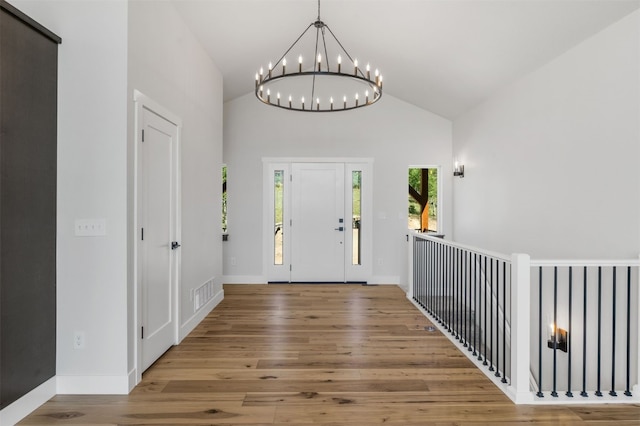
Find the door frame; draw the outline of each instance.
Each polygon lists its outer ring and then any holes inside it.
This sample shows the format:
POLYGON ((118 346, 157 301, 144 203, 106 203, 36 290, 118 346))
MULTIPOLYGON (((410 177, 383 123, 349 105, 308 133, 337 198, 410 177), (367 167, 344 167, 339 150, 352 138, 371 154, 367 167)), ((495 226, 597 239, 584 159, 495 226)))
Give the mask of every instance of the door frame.
MULTIPOLYGON (((176 241, 181 241, 181 144, 182 120, 176 115, 137 90, 134 90, 133 96, 134 106, 134 124, 133 175, 133 225, 130 233, 133 257, 133 275, 134 287, 133 291, 134 301, 133 327, 135 378, 135 384, 141 383, 142 375, 142 337, 141 333, 143 306, 141 282, 140 253, 141 248, 139 242, 140 184, 140 165, 141 157, 139 149, 142 138, 142 127, 144 110, 148 110, 173 124, 177 127, 177 138, 173 161, 176 172, 173 183, 176 195, 174 202, 175 214, 175 233, 176 241)), ((175 324, 174 331, 174 344, 179 344, 180 294, 179 290, 180 284, 181 250, 175 250, 172 262, 172 297, 173 301, 172 320, 175 324)))
MULTIPOLYGON (((291 180, 285 179, 289 184, 284 186, 284 206, 283 225, 285 234, 283 240, 284 248, 282 265, 274 265, 273 260, 274 255, 273 238, 274 211, 273 188, 273 171, 278 170, 284 170, 285 175, 292 175, 292 163, 343 163, 345 167, 345 176, 354 170, 361 169, 363 186, 361 190, 361 215, 364 219, 361 223, 361 230, 363 234, 361 242, 361 265, 353 265, 346 259, 352 259, 347 254, 352 243, 351 233, 345 236, 345 282, 368 282, 372 281, 373 263, 373 170, 374 158, 326 157, 263 157, 263 230, 262 234, 263 242, 263 276, 265 282, 290 282, 291 242, 290 237, 291 229, 289 225, 291 206, 291 180)), ((345 180, 345 212, 352 204, 351 180, 345 180)))

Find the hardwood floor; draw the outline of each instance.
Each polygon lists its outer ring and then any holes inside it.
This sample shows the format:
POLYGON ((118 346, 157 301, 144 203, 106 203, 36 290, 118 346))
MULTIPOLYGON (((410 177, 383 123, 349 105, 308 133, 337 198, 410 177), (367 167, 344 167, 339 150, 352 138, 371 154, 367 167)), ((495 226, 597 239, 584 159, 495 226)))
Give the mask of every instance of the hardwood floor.
POLYGON ((580 406, 515 406, 440 333, 424 330, 430 323, 406 298, 402 290, 395 286, 328 285, 279 285, 257 286, 225 285, 225 299, 180 345, 171 349, 146 372, 140 385, 128 396, 56 396, 20 423, 24 425, 60 424, 107 425, 270 425, 274 424, 371 425, 375 424, 414 425, 559 424, 563 425, 596 424, 640 424, 640 405, 580 406))

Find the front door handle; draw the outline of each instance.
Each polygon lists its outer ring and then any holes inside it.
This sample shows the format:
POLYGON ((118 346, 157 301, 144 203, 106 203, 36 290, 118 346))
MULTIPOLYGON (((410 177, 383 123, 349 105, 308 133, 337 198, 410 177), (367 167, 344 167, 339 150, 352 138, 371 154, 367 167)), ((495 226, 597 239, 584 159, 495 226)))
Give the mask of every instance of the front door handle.
POLYGON ((171 249, 174 250, 182 246, 176 241, 173 241, 171 244, 171 249))
POLYGON ((344 227, 340 226, 341 227, 335 228, 336 231, 340 231, 340 232, 344 231, 344 227))

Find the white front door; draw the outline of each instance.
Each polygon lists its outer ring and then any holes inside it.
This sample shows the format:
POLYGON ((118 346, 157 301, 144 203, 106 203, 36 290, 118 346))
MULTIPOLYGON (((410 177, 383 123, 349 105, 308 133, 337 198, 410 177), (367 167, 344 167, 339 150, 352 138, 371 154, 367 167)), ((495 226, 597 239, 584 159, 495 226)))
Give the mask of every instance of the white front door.
POLYGON ((174 291, 177 285, 177 213, 178 187, 177 182, 178 126, 144 107, 141 113, 141 132, 138 148, 138 174, 139 178, 138 197, 139 278, 141 301, 141 371, 145 370, 171 346, 176 343, 176 327, 177 317, 174 291))
POLYGON ((291 259, 291 282, 345 282, 345 237, 346 223, 344 201, 344 163, 296 163, 292 166, 291 259))

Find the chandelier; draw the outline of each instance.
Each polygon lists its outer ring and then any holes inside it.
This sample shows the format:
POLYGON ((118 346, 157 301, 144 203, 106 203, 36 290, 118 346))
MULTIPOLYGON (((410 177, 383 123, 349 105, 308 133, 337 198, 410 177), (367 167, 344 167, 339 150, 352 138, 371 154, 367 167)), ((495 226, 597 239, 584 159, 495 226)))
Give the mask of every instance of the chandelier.
POLYGON ((289 110, 309 112, 334 112, 351 110, 371 105, 377 102, 382 97, 383 78, 378 69, 373 70, 368 62, 363 68, 346 50, 329 27, 320 19, 320 0, 318 0, 318 16, 316 21, 311 23, 286 51, 274 65, 271 61, 266 69, 262 66, 255 76, 255 95, 264 104, 289 110), (312 28, 316 29, 314 38, 310 36, 305 37, 309 32, 313 34, 312 28), (294 60, 294 64, 288 63, 287 54, 294 60), (331 63, 329 51, 334 52, 332 58, 335 62, 331 63))

